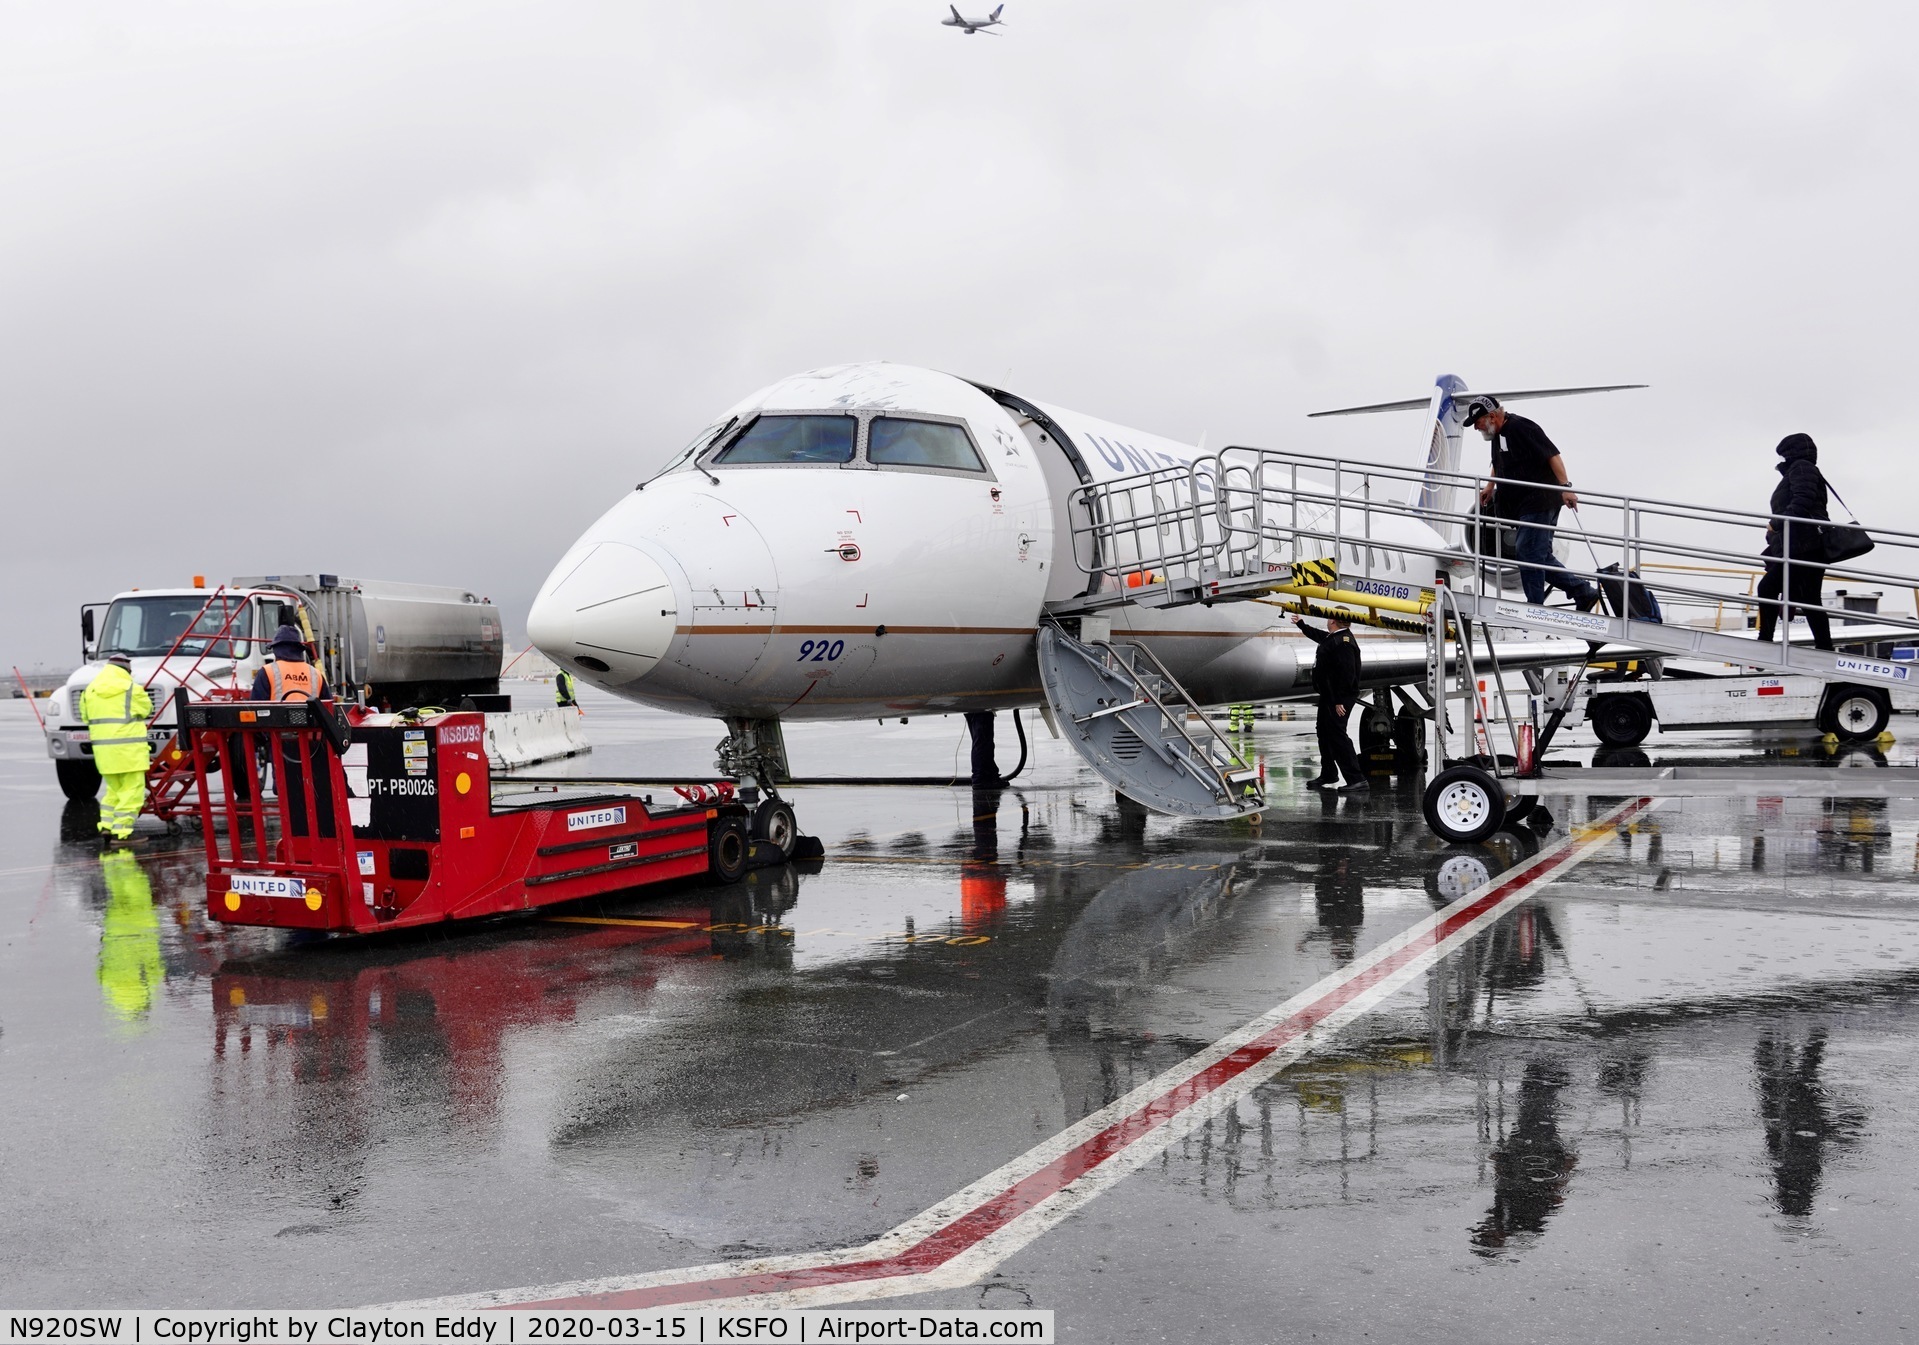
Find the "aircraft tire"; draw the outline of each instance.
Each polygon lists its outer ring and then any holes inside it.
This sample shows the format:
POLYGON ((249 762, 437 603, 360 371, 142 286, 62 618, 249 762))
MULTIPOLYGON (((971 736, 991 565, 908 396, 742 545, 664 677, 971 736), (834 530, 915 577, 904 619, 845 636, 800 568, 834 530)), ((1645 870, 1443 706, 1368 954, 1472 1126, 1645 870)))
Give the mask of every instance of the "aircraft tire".
POLYGON ((59 784, 65 796, 71 800, 82 801, 96 798, 101 782, 100 774, 91 760, 75 761, 55 761, 55 766, 59 784))
POLYGON ((768 798, 759 803, 751 817, 751 839, 768 843, 778 850, 782 863, 793 858, 798 839, 798 830, 795 815, 791 805, 780 799, 768 798))
POLYGON ((1360 750, 1363 755, 1369 756, 1375 753, 1390 753, 1395 750, 1393 717, 1369 706, 1364 709, 1360 726, 1360 750))
POLYGON ((1624 693, 1614 693, 1595 698, 1590 709, 1590 720, 1597 738, 1608 747, 1631 747, 1643 742, 1651 730, 1653 716, 1650 706, 1642 696, 1624 693))
POLYGON ((747 871, 750 849, 747 821, 736 814, 727 813, 713 820, 709 830, 709 874, 717 882, 727 885, 737 883, 747 871))
POLYGON ((1422 802, 1424 816, 1433 832, 1453 845, 1473 844, 1484 840, 1500 829, 1505 819, 1505 799, 1499 781, 1487 771, 1473 765, 1458 765, 1441 772, 1426 788, 1422 802))

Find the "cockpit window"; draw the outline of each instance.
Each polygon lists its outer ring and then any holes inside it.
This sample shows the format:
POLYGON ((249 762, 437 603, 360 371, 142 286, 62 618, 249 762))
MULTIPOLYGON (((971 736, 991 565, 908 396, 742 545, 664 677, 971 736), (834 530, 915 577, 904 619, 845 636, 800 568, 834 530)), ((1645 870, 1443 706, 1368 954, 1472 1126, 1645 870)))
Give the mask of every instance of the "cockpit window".
POLYGON ((955 424, 877 416, 870 424, 867 454, 868 460, 875 465, 906 466, 976 472, 985 472, 985 467, 965 430, 955 424))
POLYGON ((756 464, 843 464, 853 460, 858 422, 855 417, 838 415, 768 415, 760 417, 712 461, 730 465, 756 464))

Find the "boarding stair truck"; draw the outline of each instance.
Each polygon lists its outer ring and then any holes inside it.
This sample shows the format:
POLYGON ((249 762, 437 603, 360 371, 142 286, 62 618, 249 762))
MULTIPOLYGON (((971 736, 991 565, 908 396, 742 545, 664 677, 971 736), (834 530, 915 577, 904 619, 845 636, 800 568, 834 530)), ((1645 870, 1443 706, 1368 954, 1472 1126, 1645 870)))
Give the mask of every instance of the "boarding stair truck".
MULTIPOLYGON (((1261 805, 1226 792, 1235 782, 1212 762, 1205 742, 1187 744, 1165 727, 1185 709, 1179 687, 1166 695, 1140 677, 1086 676, 1126 659, 1103 613, 1117 604, 1157 607, 1253 600, 1425 634, 1425 820, 1450 843, 1474 843, 1523 818, 1541 822, 1540 790, 1651 795, 1833 793, 1831 771, 1749 767, 1608 768, 1570 772, 1546 756, 1565 713, 1557 713, 1535 734, 1514 716, 1504 674, 1557 664, 1575 665, 1654 657, 1739 665, 1779 677, 1804 676, 1828 685, 1830 706, 1886 704, 1881 693, 1919 683, 1913 666, 1846 648, 1914 640, 1919 616, 1879 616, 1879 625, 1840 627, 1832 650, 1813 649, 1789 620, 1769 639, 1606 609, 1587 611, 1526 601, 1516 582, 1527 563, 1468 541, 1495 534, 1500 521, 1482 514, 1479 500, 1488 485, 1531 486, 1457 471, 1462 385, 1444 378, 1430 400, 1433 452, 1421 469, 1272 449, 1233 447, 1194 460, 1078 488, 1071 503, 1076 562, 1093 580, 1085 593, 1048 604, 1039 642, 1040 672, 1054 722, 1073 726, 1075 749, 1118 790, 1160 811, 1223 817, 1261 805), (1211 792, 1195 806, 1155 789, 1141 762, 1191 794, 1196 783, 1211 792), (1517 643, 1550 646, 1544 657, 1529 647, 1523 664, 1501 654, 1517 643)), ((1668 612, 1698 605, 1757 612, 1764 600, 1711 588, 1712 576, 1752 565, 1770 515, 1582 489, 1581 507, 1559 521, 1560 566, 1600 588, 1634 574, 1668 612)), ((1855 549, 1822 564, 1829 578, 1898 590, 1919 590, 1919 533, 1872 528, 1869 562, 1855 549)), ((1849 772, 1844 791, 1919 795, 1919 767, 1849 772)), ((1821 547, 1859 525, 1787 517, 1783 567, 1809 563, 1794 558, 1793 529, 1817 529, 1821 547)), ((1820 605, 1842 622, 1849 611, 1820 605)), ((1411 409, 1408 402, 1361 410, 1411 409)))
POLYGON ((281 624, 301 629, 337 695, 392 709, 429 705, 470 706, 487 715, 487 745, 497 764, 507 768, 587 750, 575 717, 551 707, 514 712, 499 691, 503 637, 499 614, 489 601, 463 589, 322 575, 274 575, 243 578, 209 589, 198 576, 192 587, 135 589, 81 608, 82 664, 49 700, 45 738, 63 790, 70 799, 92 798, 100 785, 85 727, 78 715, 79 696, 110 652, 131 654, 134 679, 148 689, 157 712, 149 730, 157 778, 172 762, 176 777, 170 789, 148 801, 164 813, 183 800, 184 778, 172 753, 174 690, 183 687, 200 699, 247 699, 256 673, 269 661, 271 637, 281 624))

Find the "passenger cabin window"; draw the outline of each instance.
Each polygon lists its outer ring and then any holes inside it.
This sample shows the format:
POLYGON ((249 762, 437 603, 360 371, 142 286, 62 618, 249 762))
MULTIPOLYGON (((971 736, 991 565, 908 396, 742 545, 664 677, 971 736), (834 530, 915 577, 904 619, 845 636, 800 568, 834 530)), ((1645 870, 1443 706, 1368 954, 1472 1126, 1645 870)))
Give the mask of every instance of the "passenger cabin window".
POLYGON ((867 454, 868 461, 876 465, 918 467, 982 473, 987 469, 964 429, 955 424, 877 416, 870 425, 867 454))
POLYGON ((712 461, 730 465, 776 464, 843 464, 853 460, 858 422, 854 417, 834 415, 762 415, 712 461))

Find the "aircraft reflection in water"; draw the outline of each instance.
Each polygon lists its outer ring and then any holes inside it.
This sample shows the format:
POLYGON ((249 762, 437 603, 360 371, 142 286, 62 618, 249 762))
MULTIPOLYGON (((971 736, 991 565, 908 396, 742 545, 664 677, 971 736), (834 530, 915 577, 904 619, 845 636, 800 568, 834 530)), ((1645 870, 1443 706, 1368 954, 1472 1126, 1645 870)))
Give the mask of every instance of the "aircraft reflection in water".
MULTIPOLYGON (((1202 1002, 1269 1004, 1278 978, 1302 985, 1367 944, 1367 900, 1398 906, 1446 902, 1475 878, 1462 859, 1504 870, 1537 843, 1522 834, 1485 851, 1413 853, 1418 821, 1340 812, 1341 844, 1309 845, 1327 823, 1279 818, 1229 848, 1190 852, 1145 835, 1134 814, 1107 807, 1097 842, 1065 850, 1015 791, 979 790, 955 832, 914 851, 913 882, 944 872, 959 887, 948 925, 799 967, 812 874, 769 870, 739 889, 697 889, 617 915, 650 923, 524 925, 443 945, 400 941, 228 961, 214 980, 213 1120, 204 1143, 226 1163, 268 1156, 323 1216, 350 1215, 383 1138, 493 1128, 511 1088, 527 1089, 551 1159, 612 1185, 630 1215, 679 1235, 731 1245, 740 1235, 724 1185, 759 1173, 779 1177, 781 1200, 754 1208, 756 1246, 814 1245, 827 1210, 866 1224, 917 1213, 927 1181, 962 1184, 1158 1074, 1237 1022, 1212 1022, 1202 1002), (509 1037, 564 1025, 547 1049, 512 1052, 509 1037), (927 1106, 893 1106, 902 1091, 927 1106)), ((1253 1210, 1350 1199, 1367 1179, 1391 1186, 1404 1173, 1366 1165, 1422 1125, 1473 1157, 1487 1204, 1461 1240, 1465 1253, 1514 1256, 1547 1234, 1585 1169, 1631 1170, 1645 1092, 1662 1058, 1690 1050, 1687 1017, 1743 1023, 1752 999, 1702 1002, 1665 1021, 1638 1009, 1557 1018, 1515 1034, 1506 1017, 1564 988, 1574 955, 1550 906, 1523 906, 1429 974, 1425 990, 1348 1031, 1341 1054, 1298 1063, 1169 1149, 1160 1172, 1182 1187, 1253 1210), (1581 1115, 1577 1144, 1564 1118, 1581 1115)), ((1862 1131, 1863 1115, 1828 1091, 1824 1033, 1779 1010, 1753 1046, 1757 1096, 1747 1113, 1764 1137, 1779 1209, 1809 1218, 1825 1160, 1862 1131)))

